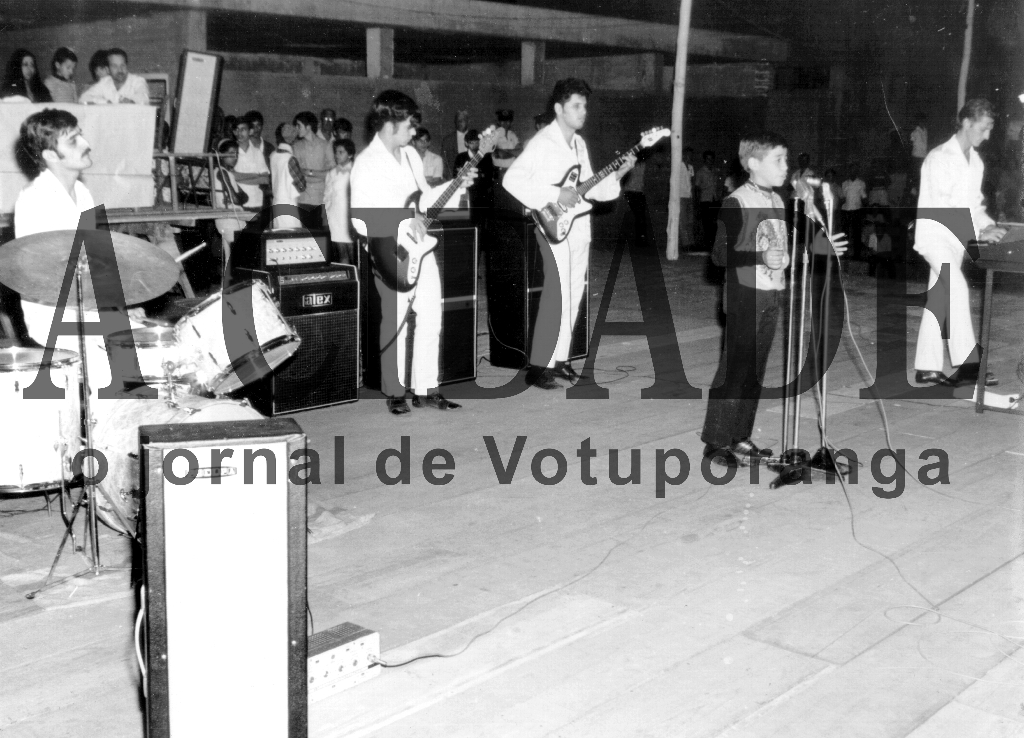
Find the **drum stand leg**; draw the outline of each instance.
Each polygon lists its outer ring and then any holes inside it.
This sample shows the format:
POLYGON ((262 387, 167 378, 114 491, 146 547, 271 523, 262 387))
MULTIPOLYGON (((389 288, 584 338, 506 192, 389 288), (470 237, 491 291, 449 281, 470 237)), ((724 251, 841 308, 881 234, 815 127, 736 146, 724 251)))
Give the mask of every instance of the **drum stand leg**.
MULTIPOLYGON (((64 535, 59 546, 49 572, 42 585, 25 596, 29 599, 34 599, 39 592, 67 581, 88 575, 97 576, 107 571, 129 570, 131 567, 111 567, 101 564, 98 532, 97 499, 98 487, 94 480, 94 459, 87 455, 89 469, 85 472, 85 480, 79 497, 75 504, 64 535), (86 533, 90 540, 91 556, 91 564, 89 568, 56 581, 51 580, 69 536, 73 536, 73 523, 84 501, 87 505, 86 533)), ((88 365, 85 341, 82 290, 82 274, 83 260, 87 258, 84 249, 79 256, 75 274, 78 316, 77 314, 79 346, 82 363, 83 396, 82 409, 84 421, 86 449, 90 450, 94 448, 92 441, 92 422, 88 365)))

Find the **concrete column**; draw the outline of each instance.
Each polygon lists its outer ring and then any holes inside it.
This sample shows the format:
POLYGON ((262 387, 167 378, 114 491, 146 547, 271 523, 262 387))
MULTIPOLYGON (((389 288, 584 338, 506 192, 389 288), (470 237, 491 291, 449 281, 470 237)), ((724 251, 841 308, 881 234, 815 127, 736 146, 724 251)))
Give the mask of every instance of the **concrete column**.
POLYGON ((640 77, 640 85, 643 90, 657 93, 662 90, 663 78, 665 70, 665 54, 658 52, 644 53, 639 55, 639 60, 641 72, 640 77))
POLYGON ((521 46, 521 86, 530 86, 543 82, 543 69, 546 45, 544 41, 522 41, 521 46))
POLYGON ((370 27, 367 31, 367 78, 392 78, 394 74, 394 28, 370 27))
POLYGON ((186 49, 193 51, 207 51, 207 12, 203 10, 189 10, 184 13, 186 49))

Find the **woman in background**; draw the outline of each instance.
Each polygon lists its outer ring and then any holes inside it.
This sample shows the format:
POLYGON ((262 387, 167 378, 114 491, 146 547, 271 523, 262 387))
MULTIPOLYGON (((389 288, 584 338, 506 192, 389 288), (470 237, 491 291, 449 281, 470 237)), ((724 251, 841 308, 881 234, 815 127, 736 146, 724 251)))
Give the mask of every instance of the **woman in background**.
POLYGON ((26 49, 17 49, 10 58, 3 83, 0 89, 0 97, 9 101, 13 98, 22 98, 30 102, 51 102, 52 98, 49 91, 43 83, 39 76, 35 56, 26 49))

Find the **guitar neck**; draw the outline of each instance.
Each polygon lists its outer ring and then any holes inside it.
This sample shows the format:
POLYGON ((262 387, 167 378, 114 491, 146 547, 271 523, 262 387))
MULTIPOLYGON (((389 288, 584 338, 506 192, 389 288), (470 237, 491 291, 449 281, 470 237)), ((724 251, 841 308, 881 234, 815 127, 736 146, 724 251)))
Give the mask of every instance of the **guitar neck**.
POLYGON ((473 168, 482 158, 484 154, 478 150, 460 170, 447 187, 436 200, 434 205, 427 209, 424 215, 427 226, 431 225, 436 219, 448 201, 460 187, 463 179, 471 168, 473 168))
POLYGON ((576 186, 577 193, 582 196, 619 168, 628 155, 638 153, 641 147, 640 142, 623 154, 621 154, 614 160, 591 177, 576 186))

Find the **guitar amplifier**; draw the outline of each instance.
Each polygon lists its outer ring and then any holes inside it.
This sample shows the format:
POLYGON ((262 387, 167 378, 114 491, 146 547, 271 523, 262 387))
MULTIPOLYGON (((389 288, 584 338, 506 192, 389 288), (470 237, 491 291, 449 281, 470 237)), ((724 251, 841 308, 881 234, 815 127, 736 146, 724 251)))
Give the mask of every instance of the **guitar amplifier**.
MULTIPOLYGON (((489 222, 487 233, 487 269, 486 276, 489 332, 489 360, 492 365, 516 369, 527 367, 534 328, 536 323, 541 292, 544 284, 543 263, 532 220, 507 210, 489 222)), ((584 359, 589 351, 589 266, 580 309, 573 332, 569 355, 570 360, 584 359)))
MULTIPOLYGON (((443 307, 439 357, 439 385, 476 379, 478 354, 476 339, 478 312, 477 277, 478 269, 478 229, 464 222, 442 222, 442 226, 430 230, 430 234, 438 238, 439 246, 433 253, 437 263, 441 282, 443 307)), ((379 390, 381 386, 380 359, 380 326, 381 316, 380 299, 375 286, 369 258, 362 258, 361 263, 361 274, 363 297, 362 335, 363 385, 370 389, 379 390)), ((415 315, 411 314, 407 334, 407 377, 411 370, 412 344, 415 333, 415 315)))
MULTIPOLYGON (((358 397, 359 375, 359 309, 360 291, 356 268, 348 265, 330 264, 314 264, 303 267, 279 266, 275 270, 248 272, 249 278, 260 278, 270 286, 285 320, 301 338, 300 348, 292 357, 269 376, 244 388, 241 392, 258 411, 270 416, 356 401, 358 397)), ((247 270, 238 270, 238 276, 247 277, 247 270)))
POLYGON ((332 257, 329 231, 300 229, 283 230, 255 230, 243 229, 237 233, 231 248, 231 271, 242 269, 268 270, 286 266, 297 266, 328 263, 332 257))

